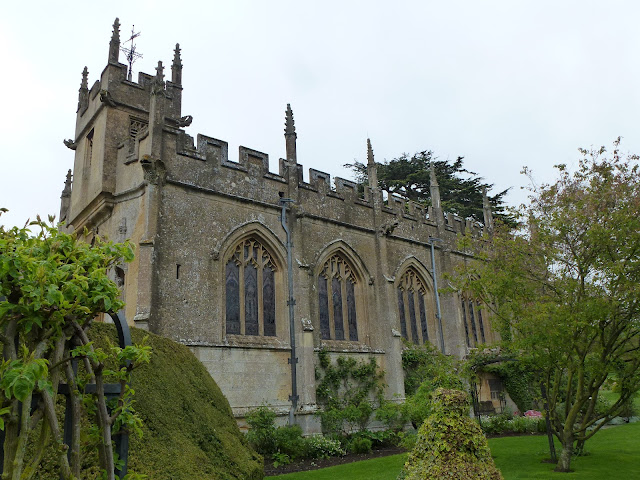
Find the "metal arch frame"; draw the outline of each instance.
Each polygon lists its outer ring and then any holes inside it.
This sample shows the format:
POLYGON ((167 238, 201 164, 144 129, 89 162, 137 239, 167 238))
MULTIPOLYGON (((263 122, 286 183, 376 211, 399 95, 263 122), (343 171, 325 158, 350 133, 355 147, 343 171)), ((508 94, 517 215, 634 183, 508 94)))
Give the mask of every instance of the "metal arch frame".
MULTIPOLYGON (((123 431, 118 433, 115 439, 115 448, 118 456, 122 463, 122 468, 116 467, 115 472, 119 479, 123 479, 127 473, 128 465, 129 435, 127 431, 123 431)), ((105 312, 113 321, 116 328, 120 348, 124 348, 132 345, 131 335, 129 327, 124 314, 124 310, 117 312, 105 312)), ((68 446, 73 442, 73 432, 71 428, 72 422, 72 411, 69 393, 67 384, 59 384, 58 394, 63 394, 66 398, 66 403, 64 425, 63 442, 68 446)), ((105 384, 105 394, 109 397, 119 396, 120 392, 120 384, 105 384)), ((0 433, 0 474, 2 474, 3 468, 4 446, 4 429, 0 433)), ((85 391, 95 390, 95 385, 86 385, 85 391)), ((38 405, 35 397, 32 401, 32 409, 38 405)), ((77 369, 77 360, 73 360, 73 366, 75 372, 77 369)), ((0 301, 4 301, 5 297, 0 295, 0 301)), ((14 341, 18 342, 18 335, 14 341)), ((68 456, 70 456, 70 449, 68 449, 68 456)), ((131 361, 127 361, 127 367, 131 361)))
MULTIPOLYGON (((115 437, 115 450, 121 463, 121 468, 116 467, 114 473, 122 480, 127 473, 128 467, 129 433, 126 431, 121 431, 115 437)), ((120 348, 124 348, 132 345, 130 330, 124 314, 124 309, 117 312, 104 312, 112 319, 117 331, 118 341, 120 348)), ((67 385, 65 384, 60 384, 58 393, 66 395, 66 403, 64 425, 63 442, 68 446, 73 443, 73 432, 71 427, 73 422, 73 411, 67 385)), ((120 384, 104 384, 105 394, 106 398, 117 398, 121 392, 121 388, 120 384)), ((85 387, 85 393, 95 391, 95 384, 87 384, 85 387)), ((77 360, 73 360, 73 370, 77 371, 77 360)), ((129 366, 131 362, 127 360, 126 365, 129 366)), ((70 448, 67 455, 70 456, 70 448)))

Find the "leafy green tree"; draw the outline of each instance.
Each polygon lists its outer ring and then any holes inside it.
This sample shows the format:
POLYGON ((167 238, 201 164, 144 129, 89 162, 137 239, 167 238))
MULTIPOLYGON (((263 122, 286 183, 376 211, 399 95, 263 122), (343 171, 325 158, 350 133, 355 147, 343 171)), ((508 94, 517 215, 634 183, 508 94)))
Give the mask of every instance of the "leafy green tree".
POLYGON ((94 318, 103 312, 116 312, 123 306, 117 286, 107 275, 108 269, 123 261, 130 261, 134 255, 129 244, 115 244, 98 239, 91 245, 80 241, 76 234, 66 234, 54 227, 52 216, 49 225, 39 218, 27 227, 6 229, 0 225, 0 336, 4 356, 0 367, 0 420, 5 432, 3 479, 33 479, 49 442, 54 442, 63 479, 80 478, 81 469, 79 423, 83 411, 95 421, 94 439, 106 480, 114 480, 115 459, 111 440, 112 434, 120 430, 138 431, 139 421, 132 409, 132 390, 127 387, 131 370, 136 363, 148 361, 150 349, 144 346, 114 347, 108 351, 94 347, 86 334, 94 318), (75 414, 75 441, 73 445, 64 445, 55 406, 60 386, 64 380, 68 385, 75 414), (116 404, 108 408, 105 387, 107 382, 120 382, 122 389, 116 404), (96 385, 95 393, 84 393, 88 382, 96 385), (76 372, 72 366, 74 359, 82 363, 76 372), (33 455, 27 455, 29 442, 33 443, 33 455), (70 462, 67 458, 67 449, 71 449, 70 462), (39 230, 34 236, 29 227, 39 230))
MULTIPOLYGON (((422 151, 411 156, 404 154, 397 158, 377 164, 378 180, 380 188, 389 194, 393 194, 424 205, 431 205, 430 190, 430 168, 433 163, 437 180, 440 187, 441 204, 444 211, 456 214, 464 218, 471 217, 483 223, 483 189, 490 190, 493 185, 485 183, 476 173, 466 170, 463 165, 463 157, 459 157, 453 162, 437 160, 432 151, 422 151)), ((494 215, 511 224, 514 219, 506 211, 503 198, 509 190, 507 189, 489 198, 494 215)), ((357 183, 368 184, 367 165, 357 161, 344 166, 353 169, 357 183)))
POLYGON ((462 247, 473 251, 478 261, 470 263, 458 279, 459 288, 473 291, 491 307, 504 343, 524 357, 548 393, 548 416, 554 433, 563 446, 556 470, 569 472, 571 456, 576 446, 580 447, 625 405, 640 386, 640 175, 636 155, 621 155, 618 138, 610 155, 603 147, 596 150, 580 150, 582 157, 575 172, 570 173, 564 165, 557 166, 561 174, 556 182, 533 189, 530 205, 520 211, 521 228, 516 232, 497 227, 489 246, 474 244, 468 239, 462 247), (598 406, 600 389, 608 378, 615 378, 620 386, 619 399, 605 409, 598 406))

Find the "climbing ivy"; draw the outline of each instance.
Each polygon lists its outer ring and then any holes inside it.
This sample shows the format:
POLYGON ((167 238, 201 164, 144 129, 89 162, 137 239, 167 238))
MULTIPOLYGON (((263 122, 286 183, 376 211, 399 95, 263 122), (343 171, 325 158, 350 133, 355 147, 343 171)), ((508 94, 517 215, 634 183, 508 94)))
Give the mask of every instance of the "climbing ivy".
POLYGON ((437 388, 433 396, 434 407, 431 414, 419 429, 417 443, 408 458, 403 471, 399 478, 404 480, 441 479, 480 480, 503 480, 502 476, 495 466, 486 439, 477 423, 469 417, 468 394, 458 390, 437 388))
POLYGON ((485 368, 485 372, 494 374, 500 378, 505 389, 520 411, 523 412, 534 408, 534 398, 533 375, 525 366, 517 362, 509 362, 502 364, 489 365, 485 368))
POLYGON ((504 350, 494 350, 473 353, 468 356, 466 364, 468 370, 476 374, 482 372, 493 374, 500 379, 505 389, 520 411, 523 412, 534 408, 535 404, 537 388, 534 382, 534 372, 533 367, 523 360, 519 358, 515 353, 504 350))
POLYGON ((433 405, 432 396, 437 388, 451 388, 462 390, 466 388, 461 374, 462 370, 459 361, 453 357, 447 356, 438 351, 435 347, 428 343, 421 345, 406 343, 402 356, 402 361, 405 374, 405 390, 407 398, 404 407, 404 416, 412 422, 415 428, 419 427, 432 412, 433 405))
POLYGON ((316 368, 316 395, 318 403, 323 407, 319 414, 324 432, 334 434, 345 434, 355 430, 365 431, 376 405, 380 403, 384 389, 383 377, 384 373, 378 366, 374 358, 364 361, 359 361, 352 357, 340 356, 336 359, 335 363, 331 361, 329 353, 325 348, 319 352, 319 362, 316 368))

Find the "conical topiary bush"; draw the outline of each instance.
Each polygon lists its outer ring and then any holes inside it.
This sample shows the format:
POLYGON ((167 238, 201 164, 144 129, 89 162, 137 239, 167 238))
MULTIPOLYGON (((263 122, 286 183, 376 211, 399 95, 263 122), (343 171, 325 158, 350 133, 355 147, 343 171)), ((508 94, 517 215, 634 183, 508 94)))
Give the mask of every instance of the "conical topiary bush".
POLYGON ((502 475, 496 467, 490 453, 487 441, 480 428, 474 420, 468 416, 469 408, 467 396, 463 391, 439 388, 434 394, 434 411, 425 421, 418 431, 418 438, 415 448, 410 454, 399 479, 410 480, 437 480, 441 479, 454 480, 503 480, 502 475))

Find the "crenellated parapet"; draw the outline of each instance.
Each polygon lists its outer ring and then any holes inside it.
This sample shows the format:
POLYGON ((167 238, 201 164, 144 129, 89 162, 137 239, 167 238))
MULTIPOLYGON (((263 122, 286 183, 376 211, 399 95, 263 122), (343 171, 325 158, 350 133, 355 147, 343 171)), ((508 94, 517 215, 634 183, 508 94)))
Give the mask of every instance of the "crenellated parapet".
MULTIPOLYGON (((362 187, 353 181, 338 177, 332 178, 330 174, 313 168, 308 169, 308 181, 303 180, 304 165, 280 158, 278 173, 269 171, 269 154, 242 146, 238 147, 236 160, 229 159, 229 145, 225 141, 199 134, 196 140, 185 132, 179 131, 176 136, 176 153, 168 162, 168 175, 171 181, 205 191, 214 192, 264 204, 272 204, 275 209, 281 192, 295 192, 294 200, 298 214, 304 217, 312 217, 340 223, 347 223, 373 231, 379 230, 380 225, 397 222, 397 231, 405 231, 412 236, 425 237, 437 234, 438 223, 434 208, 425 206, 398 196, 390 196, 383 203, 380 189, 367 186, 362 187), (372 214, 376 203, 374 199, 378 194, 380 198, 377 219, 372 214), (290 168, 295 172, 289 177, 290 168)), ((442 234, 449 232, 455 235, 470 232, 475 235, 482 235, 482 225, 474 221, 443 212, 442 234)))
MULTIPOLYGON (((397 225, 393 231, 416 237, 474 232, 481 233, 480 224, 442 212, 438 182, 432 169, 431 189, 432 205, 428 207, 392 195, 384 200, 377 178, 377 168, 370 139, 366 141, 367 168, 371 184, 363 187, 350 180, 337 177, 332 180, 331 174, 312 168, 308 169, 308 181, 304 180, 303 165, 298 162, 296 149, 297 135, 291 104, 286 105, 284 131, 286 158, 280 159, 278 173, 269 171, 269 154, 240 145, 236 159, 230 158, 228 142, 198 133, 196 139, 183 130, 192 122, 191 116, 182 116, 181 107, 183 66, 178 43, 174 49, 169 80, 165 78, 163 63, 159 62, 154 75, 139 72, 136 83, 127 78, 127 65, 119 63, 119 22, 116 18, 109 48, 108 64, 89 90, 88 73, 84 68, 79 95, 75 138, 64 141, 71 149, 77 147, 74 189, 83 188, 82 198, 89 201, 101 195, 116 195, 135 186, 132 179, 144 179, 139 171, 141 159, 163 160, 168 184, 174 184, 277 207, 280 197, 292 198, 300 215, 353 225, 372 231, 380 231, 381 225, 397 225)), ((492 223, 491 210, 485 195, 485 224, 490 230, 492 223)), ((79 213, 79 202, 72 201, 71 217, 79 213)))

